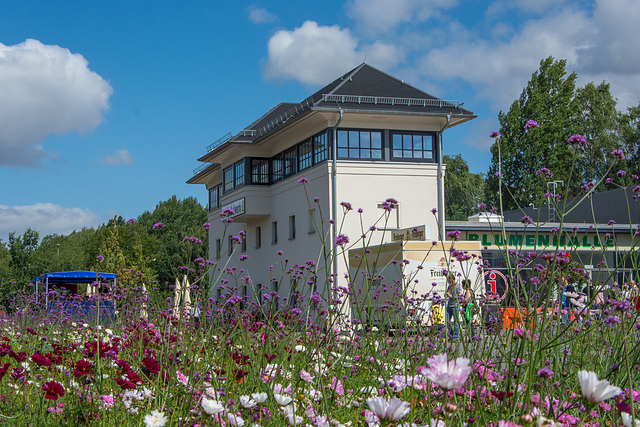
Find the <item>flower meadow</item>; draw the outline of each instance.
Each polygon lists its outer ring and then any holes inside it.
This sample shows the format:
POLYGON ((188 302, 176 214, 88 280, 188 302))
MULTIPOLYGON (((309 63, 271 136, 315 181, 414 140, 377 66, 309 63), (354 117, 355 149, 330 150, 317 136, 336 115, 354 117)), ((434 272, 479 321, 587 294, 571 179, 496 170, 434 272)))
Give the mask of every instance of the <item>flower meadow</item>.
MULTIPOLYGON (((192 304, 176 304, 176 296, 132 271, 131 280, 87 297, 59 295, 55 289, 40 295, 25 290, 13 300, 9 314, 0 321, 0 424, 28 426, 81 425, 110 426, 370 426, 640 426, 640 319, 630 300, 613 289, 596 309, 568 310, 552 292, 512 291, 511 300, 523 313, 540 309, 545 315, 533 316, 511 329, 504 329, 487 308, 495 304, 495 294, 480 292, 475 302, 481 309, 471 322, 465 323, 462 297, 455 303, 459 332, 433 321, 423 307, 441 303, 444 296, 433 292, 421 295, 412 291, 411 284, 421 266, 405 261, 394 264, 404 274, 401 282, 387 283, 374 271, 368 271, 365 283, 382 280, 383 292, 393 295, 379 308, 382 321, 371 325, 350 316, 371 309, 356 294, 353 278, 326 277, 314 261, 292 265, 279 252, 278 265, 270 271, 275 280, 290 279, 299 284, 286 296, 264 290, 259 297, 245 298, 238 289, 251 281, 242 267, 226 265, 222 260, 195 259, 191 265, 179 267, 193 276, 189 291, 192 304), (115 302, 114 314, 104 313, 103 299, 115 302), (79 308, 88 301, 96 309, 86 312, 79 308), (410 317, 413 322, 397 322, 410 317)), ((562 286, 561 278, 581 272, 566 253, 556 250, 543 255, 516 251, 504 255, 515 262, 510 276, 525 289, 519 274, 526 269, 536 272, 527 285, 549 290, 562 286)), ((329 247, 326 263, 333 260, 332 252, 365 247, 369 242, 366 231, 361 238, 339 234, 331 240, 322 232, 320 246, 329 247)), ((455 249, 460 232, 450 231, 445 249, 453 262, 474 261, 478 269, 484 267, 482 258, 455 249)), ((584 307, 593 307, 600 290, 613 285, 611 278, 600 277, 584 307)), ((232 212, 224 211, 220 217, 225 225, 233 221, 232 212)), ((347 201, 342 203, 345 217, 356 212, 347 201)), ((388 198, 383 222, 396 201, 388 198)), ((232 239, 239 247, 245 237, 242 233, 232 239)), ((184 241, 196 245, 202 243, 186 236, 184 241)), ((583 139, 572 137, 571 144, 583 144, 583 139)), ((376 257, 375 250, 364 250, 366 256, 376 257)), ((538 127, 532 120, 527 129, 538 127)))

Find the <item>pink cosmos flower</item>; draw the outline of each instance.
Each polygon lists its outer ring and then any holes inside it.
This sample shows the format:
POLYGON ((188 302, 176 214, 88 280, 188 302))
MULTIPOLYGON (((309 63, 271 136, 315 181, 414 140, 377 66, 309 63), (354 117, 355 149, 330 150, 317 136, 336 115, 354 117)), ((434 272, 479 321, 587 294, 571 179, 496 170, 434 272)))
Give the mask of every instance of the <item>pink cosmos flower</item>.
POLYGON ((303 381, 308 382, 313 382, 314 378, 312 377, 310 373, 304 370, 301 370, 300 372, 300 376, 303 381))
POLYGON ((180 371, 176 371, 177 378, 179 382, 186 386, 188 382, 188 378, 182 373, 180 371))
POLYGON ((451 390, 461 388, 467 380, 472 370, 469 365, 470 359, 460 357, 453 361, 448 361, 446 353, 430 357, 427 361, 428 367, 419 367, 417 371, 419 375, 424 375, 430 380, 445 390, 451 390))
POLYGON ((382 397, 367 398, 367 404, 375 416, 382 420, 383 419, 394 421, 401 419, 407 415, 410 411, 410 406, 408 402, 396 398, 392 398, 388 401, 382 397))

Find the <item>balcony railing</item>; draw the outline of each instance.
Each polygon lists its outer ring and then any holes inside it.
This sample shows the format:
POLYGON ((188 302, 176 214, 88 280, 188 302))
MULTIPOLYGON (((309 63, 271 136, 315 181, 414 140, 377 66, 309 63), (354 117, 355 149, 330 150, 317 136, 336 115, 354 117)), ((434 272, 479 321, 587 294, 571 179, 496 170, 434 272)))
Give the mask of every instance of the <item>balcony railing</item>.
POLYGON ((231 133, 228 133, 222 137, 211 144, 207 147, 207 152, 210 152, 222 145, 232 138, 232 137, 231 133))

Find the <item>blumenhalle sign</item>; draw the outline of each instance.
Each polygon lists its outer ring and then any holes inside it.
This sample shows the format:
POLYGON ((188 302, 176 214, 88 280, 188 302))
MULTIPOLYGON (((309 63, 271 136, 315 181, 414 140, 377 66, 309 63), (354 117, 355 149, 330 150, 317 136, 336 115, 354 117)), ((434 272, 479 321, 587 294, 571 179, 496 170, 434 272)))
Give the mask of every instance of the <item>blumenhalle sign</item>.
POLYGON ((499 233, 487 233, 483 234, 475 233, 468 233, 468 241, 481 241, 482 246, 489 247, 494 246, 501 247, 506 246, 515 248, 520 247, 539 248, 560 246, 561 247, 591 248, 610 247, 614 247, 614 240, 604 235, 592 234, 579 235, 567 234, 558 235, 534 233, 528 233, 510 234, 506 237, 499 233))

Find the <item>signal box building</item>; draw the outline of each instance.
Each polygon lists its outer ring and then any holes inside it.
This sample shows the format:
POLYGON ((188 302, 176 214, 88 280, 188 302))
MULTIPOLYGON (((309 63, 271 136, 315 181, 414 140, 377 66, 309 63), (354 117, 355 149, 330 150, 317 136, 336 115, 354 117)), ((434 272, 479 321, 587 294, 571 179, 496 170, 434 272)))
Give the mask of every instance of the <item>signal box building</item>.
POLYGON ((359 240, 365 232, 373 245, 391 241, 391 230, 421 226, 426 241, 439 240, 444 231, 444 167, 442 163, 442 137, 445 130, 477 117, 458 102, 439 99, 367 64, 361 64, 299 103, 280 103, 235 135, 230 134, 207 147, 207 153, 198 159, 202 163, 188 183, 205 185, 209 195, 210 259, 219 259, 218 267, 235 267, 239 296, 262 298, 261 293, 277 290, 282 297, 289 295, 297 279, 312 289, 334 274, 340 284, 348 270, 348 264, 342 257, 326 262, 324 247, 331 248, 338 234, 347 236, 350 242, 345 248, 359 240), (311 266, 318 276, 317 280, 300 274, 285 274, 294 264, 311 266), (382 221, 385 203, 390 197, 397 201, 386 222, 382 221), (233 223, 223 224, 219 215, 226 209, 233 209, 233 223), (242 243, 234 245, 232 237, 240 235, 242 230, 247 234, 242 243), (242 280, 249 273, 253 281, 242 280), (354 209, 344 214, 348 208, 347 201, 354 209), (373 224, 378 231, 368 231, 373 224))

